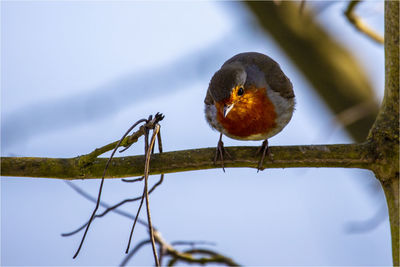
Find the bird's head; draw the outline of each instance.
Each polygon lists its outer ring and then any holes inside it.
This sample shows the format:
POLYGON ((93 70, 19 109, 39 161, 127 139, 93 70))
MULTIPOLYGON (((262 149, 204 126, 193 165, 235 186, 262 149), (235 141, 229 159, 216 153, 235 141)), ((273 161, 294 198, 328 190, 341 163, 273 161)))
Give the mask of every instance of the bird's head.
POLYGON ((226 117, 230 111, 234 108, 237 103, 241 101, 246 92, 245 85, 247 74, 244 68, 239 64, 232 64, 223 67, 215 73, 210 82, 209 87, 209 91, 211 95, 214 100, 222 109, 223 116, 226 117))

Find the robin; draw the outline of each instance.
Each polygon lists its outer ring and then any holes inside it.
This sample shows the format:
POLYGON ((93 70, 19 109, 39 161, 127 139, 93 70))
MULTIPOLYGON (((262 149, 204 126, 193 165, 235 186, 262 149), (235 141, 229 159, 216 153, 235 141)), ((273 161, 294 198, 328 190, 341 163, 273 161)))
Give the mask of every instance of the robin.
POLYGON ((261 169, 265 156, 268 152, 268 139, 281 131, 288 123, 292 117, 295 104, 295 97, 292 84, 288 78, 281 69, 278 63, 269 57, 263 54, 254 52, 247 52, 238 54, 227 60, 217 72, 213 76, 210 82, 205 99, 205 111, 206 119, 210 126, 220 132, 220 136, 214 160, 214 164, 220 157, 224 171, 223 155, 226 154, 231 157, 228 152, 224 148, 222 140, 222 135, 239 140, 264 140, 258 152, 263 152, 258 165, 258 170, 261 169))

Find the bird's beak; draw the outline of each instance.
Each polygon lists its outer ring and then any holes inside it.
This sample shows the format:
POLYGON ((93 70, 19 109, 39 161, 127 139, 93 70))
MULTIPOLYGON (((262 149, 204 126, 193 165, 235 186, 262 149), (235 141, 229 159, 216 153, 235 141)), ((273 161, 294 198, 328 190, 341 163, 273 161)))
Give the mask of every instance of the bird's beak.
POLYGON ((228 105, 224 105, 223 112, 224 117, 226 117, 231 110, 234 106, 234 104, 230 104, 228 105))

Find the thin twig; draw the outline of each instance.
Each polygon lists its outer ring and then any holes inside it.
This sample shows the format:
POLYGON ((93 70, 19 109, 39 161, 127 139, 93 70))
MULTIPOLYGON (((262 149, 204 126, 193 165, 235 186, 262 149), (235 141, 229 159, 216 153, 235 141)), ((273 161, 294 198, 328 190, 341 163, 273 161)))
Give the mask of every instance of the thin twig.
POLYGON ((215 242, 203 241, 199 240, 201 241, 179 241, 181 240, 172 242, 171 243, 172 246, 185 245, 193 246, 201 244, 202 245, 209 245, 214 246, 216 245, 215 242))
MULTIPOLYGON (((72 189, 85 198, 90 201, 96 203, 97 199, 86 192, 72 182, 70 181, 65 181, 67 185, 71 187, 72 189)), ((112 210, 112 206, 106 203, 101 201, 100 204, 100 206, 106 208, 106 209, 110 209, 114 212, 125 217, 133 219, 135 217, 134 216, 128 213, 118 209, 112 210)), ((101 217, 98 215, 96 215, 95 218, 97 217, 101 217)), ((66 236, 70 234, 64 235, 66 234, 64 234, 61 235, 66 236)), ((84 225, 85 226, 87 225, 87 221, 84 225)))
MULTIPOLYGON (((150 128, 146 127, 145 128, 145 155, 147 152, 149 144, 148 141, 150 128)), ((150 115, 148 119, 148 121, 151 121, 152 119, 152 115, 150 115)))
POLYGON ((206 249, 192 249, 184 252, 184 253, 195 254, 204 254, 212 256, 212 257, 208 259, 208 262, 215 262, 224 263, 228 265, 229 266, 239 266, 238 264, 231 259, 224 256, 213 251, 206 249))
POLYGON ((170 252, 170 256, 172 257, 168 263, 167 266, 171 266, 175 265, 178 261, 183 261, 189 263, 199 263, 203 265, 209 263, 220 263, 225 264, 228 266, 240 266, 240 265, 233 261, 233 260, 218 253, 207 249, 191 249, 183 252, 175 253, 177 251, 173 252, 170 252), (196 254, 204 254, 210 256, 208 257, 204 257, 198 258, 194 257, 195 255, 196 254))
POLYGON ((151 243, 151 241, 149 240, 144 240, 142 241, 127 255, 121 263, 120 266, 125 266, 128 261, 129 261, 131 257, 133 257, 136 252, 138 252, 139 249, 145 245, 149 243, 151 243))
POLYGON ((96 204, 95 208, 92 213, 87 225, 84 233, 78 248, 76 252, 73 257, 75 259, 78 255, 81 249, 86 236, 89 228, 92 222, 99 207, 102 191, 102 190, 104 183, 104 178, 108 167, 113 157, 119 146, 124 139, 129 133, 132 129, 134 129, 137 125, 143 121, 143 119, 142 119, 133 124, 123 136, 119 141, 115 147, 109 159, 108 160, 104 169, 100 185, 96 204))
POLYGON ((161 267, 162 265, 163 261, 165 254, 166 256, 167 250, 167 249, 163 244, 159 243, 159 263, 161 267))
MULTIPOLYGON (((142 178, 145 178, 145 185, 143 193, 141 197, 141 203, 140 201, 139 207, 137 211, 133 225, 132 225, 128 241, 127 247, 125 253, 127 254, 129 251, 130 246, 133 235, 134 230, 142 207, 145 196, 149 194, 147 186, 146 187, 147 180, 146 176, 144 176, 141 178, 139 178, 132 181, 137 181, 142 180, 142 178)), ((150 148, 148 142, 149 128, 145 127, 144 131, 145 133, 145 154, 147 158, 147 153, 149 153, 149 147, 151 151, 153 151, 154 145, 154 140, 150 148)), ((148 121, 152 121, 152 116, 150 115, 148 119, 148 121)), ((156 128, 158 125, 158 130, 160 125, 156 124, 155 125, 156 128)), ((163 173, 161 176, 161 181, 163 178, 163 173)), ((145 161, 147 162, 144 164, 149 164, 149 162, 145 161)), ((159 131, 155 134, 158 135, 159 131)), ((154 129, 153 131, 153 136, 154 134, 154 129)), ((146 169, 146 165, 145 166, 145 171, 146 169)))
POLYGON ((162 153, 163 151, 162 143, 161 134, 161 129, 159 129, 159 133, 157 135, 157 139, 158 143, 159 153, 162 153))
POLYGON ((144 177, 143 175, 142 177, 133 179, 128 179, 122 178, 121 181, 129 183, 133 183, 136 182, 141 181, 145 178, 144 177))
MULTIPOLYGON (((223 263, 230 266, 240 266, 231 259, 216 252, 207 249, 203 249, 193 248, 189 250, 182 252, 175 249, 172 244, 179 245, 191 245, 192 247, 196 244, 212 244, 205 241, 175 241, 170 244, 163 239, 159 231, 155 230, 154 235, 155 242, 159 245, 160 258, 165 257, 171 257, 170 263, 175 263, 178 261, 182 261, 188 263, 196 263, 200 264, 213 263, 223 263), (194 257, 194 254, 203 254, 211 256, 207 257, 198 258, 194 257)), ((122 266, 126 265, 129 260, 132 256, 132 252, 130 252, 123 261, 122 266)), ((142 246, 142 242, 136 246, 142 246)), ((133 251, 137 251, 137 247, 135 247, 133 251)), ((152 241, 148 240, 146 241, 150 243, 152 241)), ((161 266, 161 259, 160 264, 161 266)))
MULTIPOLYGON (((79 159, 80 165, 85 166, 89 164, 95 159, 99 156, 111 150, 115 149, 116 146, 126 146, 127 149, 129 147, 138 140, 138 138, 144 134, 142 127, 140 129, 129 136, 126 135, 118 141, 116 141, 99 148, 97 148, 93 151, 85 155, 80 156, 79 159)), ((139 124, 143 122, 146 122, 146 119, 140 119, 133 125, 131 127, 127 132, 128 133, 139 124)))
POLYGON ((145 181, 145 185, 144 187, 146 203, 147 210, 148 224, 152 245, 153 253, 156 265, 156 266, 160 266, 159 260, 158 259, 157 252, 155 244, 154 233, 152 225, 150 210, 149 198, 148 187, 148 183, 149 169, 150 163, 151 151, 154 145, 156 137, 158 134, 160 129, 160 125, 156 123, 153 133, 150 143, 150 144, 146 153, 145 172, 144 170, 145 181))
POLYGON ((138 141, 141 136, 145 134, 145 128, 153 129, 155 124, 158 124, 165 117, 160 113, 156 113, 154 117, 150 116, 149 115, 149 119, 141 119, 135 123, 135 125, 131 127, 132 129, 142 122, 147 122, 140 127, 137 131, 128 136, 125 136, 121 142, 121 140, 113 142, 99 148, 97 148, 93 151, 87 154, 79 156, 79 166, 83 169, 92 163, 99 156, 111 150, 115 149, 116 144, 119 142, 119 146, 124 146, 125 148, 119 151, 120 153, 126 150, 133 144, 138 141))
POLYGON ((141 200, 135 217, 134 222, 131 228, 130 235, 128 241, 127 247, 125 253, 127 254, 129 251, 130 246, 134 230, 139 217, 140 212, 144 201, 145 191, 143 191, 141 198, 141 200))
POLYGON ((340 112, 335 115, 334 120, 345 126, 355 123, 355 122, 364 118, 373 112, 374 112, 374 108, 376 105, 375 101, 365 101, 353 106, 346 109, 340 112))
MULTIPOLYGON (((140 204, 133 224, 131 230, 127 246, 125 253, 128 253, 136 223, 140 213, 144 198, 146 197, 146 203, 148 218, 148 225, 151 238, 152 242, 153 251, 157 267, 159 263, 157 253, 155 250, 155 246, 153 234, 153 229, 151 225, 151 220, 149 206, 148 196, 150 192, 148 190, 148 183, 149 161, 150 157, 154 150, 155 137, 159 135, 159 143, 161 140, 160 131, 160 127, 157 121, 161 121, 164 117, 161 113, 157 113, 154 118, 150 115, 147 122, 144 126, 145 140, 145 157, 146 157, 144 174, 145 183, 144 190, 142 195, 140 204), (149 130, 153 128, 153 134, 150 146, 148 141, 149 137, 149 130), (147 127, 147 124, 153 122, 151 128, 147 127), (146 167, 147 169, 147 177, 146 174, 146 167)), ((160 183, 163 179, 165 174, 161 174, 160 183)), ((160 154, 162 151, 162 147, 159 146, 160 154)), ((142 180, 142 178, 132 180, 137 181, 142 180)))
POLYGON ((380 44, 384 44, 384 38, 380 35, 374 31, 367 25, 365 23, 361 18, 354 13, 354 10, 357 4, 358 5, 361 1, 359 0, 354 0, 350 2, 349 3, 344 13, 349 22, 360 32, 364 34, 370 38, 374 41, 380 44))
MULTIPOLYGON (((126 212, 119 210, 117 205, 111 206, 101 201, 99 205, 106 208, 106 210, 101 214, 97 214, 93 219, 101 217, 108 213, 110 211, 112 211, 118 214, 131 219, 134 219, 134 216, 126 212)), ((66 181, 67 184, 79 194, 86 198, 87 199, 95 203, 96 203, 97 199, 93 197, 88 194, 80 188, 71 182, 70 181, 66 181)), ((88 222, 85 223, 85 224, 73 231, 66 233, 62 233, 61 236, 65 237, 74 235, 75 234, 79 232, 87 226, 88 222)), ((147 223, 145 221, 141 220, 139 222, 147 227, 147 223)), ((121 204, 121 201, 120 203, 117 204, 121 204)))
MULTIPOLYGON (((95 215, 93 219, 102 217, 111 211, 131 219, 137 219, 134 216, 126 212, 118 210, 118 207, 122 206, 124 204, 129 202, 133 202, 141 199, 142 197, 143 196, 139 197, 138 197, 130 199, 126 199, 114 205, 109 205, 102 202, 100 202, 100 206, 105 207, 106 209, 103 213, 95 215)), ((68 181, 67 180, 67 184, 70 186, 77 192, 87 199, 91 201, 96 203, 96 199, 89 195, 80 188, 68 181)), ((60 234, 65 237, 73 235, 77 233, 83 229, 89 223, 87 222, 77 229, 71 232, 60 234)), ((153 186, 149 191, 149 195, 150 194, 163 182, 164 176, 165 175, 161 175, 160 180, 155 184, 153 186)), ((145 221, 138 218, 138 222, 144 226, 148 226, 146 222, 145 221)))
POLYGON ((96 212, 99 206, 102 190, 104 182, 104 177, 103 179, 102 177, 101 182, 98 195, 98 200, 87 225, 85 231, 78 248, 76 252, 73 257, 75 259, 79 253, 84 241, 89 228, 91 223, 92 222, 96 212))

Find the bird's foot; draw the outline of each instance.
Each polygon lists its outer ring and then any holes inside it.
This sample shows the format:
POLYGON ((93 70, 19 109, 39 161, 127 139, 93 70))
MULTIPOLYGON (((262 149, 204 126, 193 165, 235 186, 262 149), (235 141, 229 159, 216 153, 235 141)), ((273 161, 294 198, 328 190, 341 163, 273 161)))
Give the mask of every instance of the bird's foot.
POLYGON ((261 169, 262 170, 263 163, 266 155, 271 159, 269 160, 273 160, 272 156, 270 152, 268 144, 268 139, 264 140, 260 148, 258 149, 257 154, 260 154, 262 151, 262 155, 258 165, 257 171, 258 173, 261 169))
POLYGON ((224 147, 224 145, 221 139, 221 137, 218 143, 214 159, 214 164, 216 164, 216 162, 219 158, 221 161, 222 170, 225 172, 224 165, 224 154, 230 158, 231 160, 232 158, 232 157, 229 153, 224 147))

